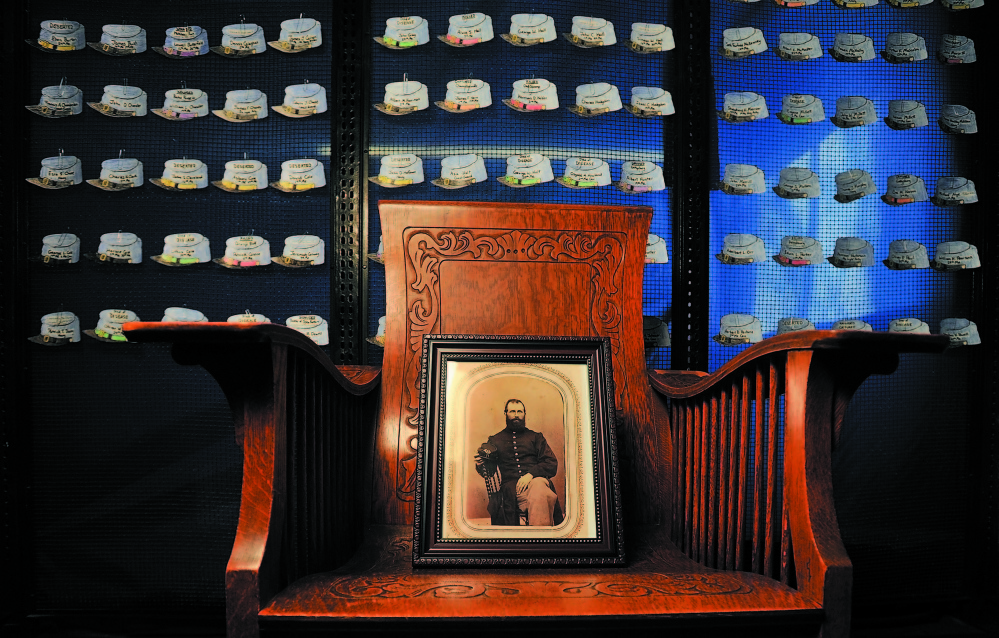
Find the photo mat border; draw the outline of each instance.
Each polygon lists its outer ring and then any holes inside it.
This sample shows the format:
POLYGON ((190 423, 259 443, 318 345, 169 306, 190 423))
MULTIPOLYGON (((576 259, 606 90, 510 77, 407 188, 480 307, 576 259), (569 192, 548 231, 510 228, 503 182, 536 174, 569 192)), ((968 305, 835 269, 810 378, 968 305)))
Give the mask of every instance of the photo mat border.
POLYGON ((620 565, 625 564, 620 488, 615 427, 616 423, 610 339, 598 337, 457 335, 425 335, 423 339, 418 422, 418 440, 417 485, 414 516, 413 565, 419 567, 483 566, 488 565, 531 566, 620 565), (595 538, 545 538, 537 539, 503 538, 446 539, 442 537, 444 475, 444 442, 445 416, 448 400, 446 389, 446 366, 448 361, 535 364, 575 363, 587 365, 589 381, 583 401, 589 401, 592 429, 593 483, 596 532, 595 538))

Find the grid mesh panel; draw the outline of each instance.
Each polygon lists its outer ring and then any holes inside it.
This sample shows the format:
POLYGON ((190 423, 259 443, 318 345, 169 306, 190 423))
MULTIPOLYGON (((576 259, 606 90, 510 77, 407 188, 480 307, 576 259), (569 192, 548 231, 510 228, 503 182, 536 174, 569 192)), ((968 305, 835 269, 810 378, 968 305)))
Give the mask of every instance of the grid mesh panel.
MULTIPOLYGON (((493 3, 481 10, 491 16, 495 39, 465 48, 454 48, 436 39, 447 32, 450 16, 469 12, 468 4, 444 2, 418 8, 402 2, 382 2, 372 8, 372 36, 382 36, 389 18, 417 14, 429 22, 430 43, 406 51, 390 50, 372 41, 371 105, 384 101, 386 84, 408 80, 428 86, 430 108, 402 116, 391 116, 370 108, 369 175, 378 176, 383 155, 412 153, 422 158, 425 182, 395 189, 374 185, 369 186, 369 245, 373 253, 380 235, 376 203, 381 199, 541 202, 612 205, 650 205, 654 210, 651 232, 663 238, 671 255, 672 246, 668 203, 670 189, 638 195, 623 194, 613 186, 576 190, 551 182, 520 189, 501 185, 496 178, 506 174, 506 157, 524 153, 540 153, 550 158, 555 178, 563 175, 567 158, 578 156, 597 157, 609 163, 612 180, 619 180, 622 161, 648 161, 663 167, 668 186, 673 169, 670 158, 664 158, 664 142, 672 133, 671 116, 655 119, 640 119, 623 110, 583 119, 565 108, 576 103, 575 90, 578 85, 607 82, 617 87, 624 105, 630 102, 632 86, 652 86, 670 91, 672 51, 642 55, 630 51, 622 42, 630 37, 632 22, 670 25, 670 3, 617 2, 547 3, 536 10, 514 2, 493 3), (556 85, 560 106, 555 112, 520 113, 501 103, 511 96, 514 81, 532 78, 546 79, 556 85), (559 37, 556 41, 519 48, 502 40, 499 34, 510 32, 511 15, 534 11, 552 16, 559 37), (454 115, 433 104, 445 100, 447 82, 468 78, 480 79, 490 84, 492 105, 481 110, 454 115), (441 175, 444 156, 476 153, 484 159, 488 180, 461 189, 449 190, 430 184, 441 175), (604 18, 613 24, 618 44, 581 50, 560 36, 571 31, 573 15, 604 18)), ((645 274, 644 314, 662 316, 669 305, 670 265, 649 264, 645 274)), ((376 333, 378 318, 385 313, 383 274, 379 265, 369 264, 369 335, 376 333)), ((664 347, 649 353, 652 364, 664 368, 664 347)), ((368 362, 379 363, 382 354, 379 348, 369 348, 368 362)))
MULTIPOLYGON (((36 583, 39 607, 133 608, 139 606, 219 607, 223 596, 223 576, 238 514, 241 459, 232 436, 231 415, 215 382, 203 370, 177 367, 165 346, 106 344, 84 337, 82 342, 53 349, 31 345, 36 583)), ((210 180, 221 180, 226 162, 247 157, 267 164, 269 181, 278 181, 284 160, 316 158, 330 171, 330 112, 297 120, 272 112, 260 121, 232 124, 212 115, 178 123, 157 116, 112 119, 84 106, 84 113, 57 120, 25 114, 30 153, 22 162, 27 177, 36 176, 41 159, 64 153, 82 159, 84 180, 99 177, 102 161, 120 156, 143 162, 145 185, 125 192, 106 192, 85 183, 59 191, 23 186, 32 254, 38 254, 44 235, 67 232, 80 236, 83 253, 96 253, 102 233, 135 232, 143 241, 142 264, 105 266, 87 261, 55 269, 33 264, 26 312, 37 329, 37 318, 60 309, 76 313, 84 330, 96 326, 102 308, 127 308, 146 320, 158 321, 170 305, 198 309, 214 322, 248 310, 282 323, 291 315, 314 313, 329 319, 329 257, 326 266, 291 270, 274 265, 237 272, 212 264, 173 269, 153 262, 167 234, 198 231, 210 240, 213 257, 222 257, 227 237, 254 233, 269 240, 272 254, 281 255, 285 236, 314 233, 330 244, 330 187, 291 195, 275 189, 236 195, 211 187, 186 194, 161 190, 148 181, 162 174, 165 160, 187 157, 206 162, 210 180)), ((84 24, 89 42, 100 39, 102 24, 134 23, 146 29, 149 51, 129 57, 109 57, 89 49, 64 55, 30 50, 31 84, 20 89, 23 105, 37 102, 41 88, 65 81, 80 88, 86 102, 99 102, 106 84, 129 84, 147 92, 149 109, 163 107, 165 91, 185 86, 208 92, 210 109, 223 109, 227 91, 256 87, 267 94, 269 106, 281 105, 285 86, 309 81, 330 88, 332 24, 326 2, 303 2, 291 9, 271 2, 250 0, 239 4, 207 1, 186 8, 183 14, 118 1, 85 6, 67 2, 30 6, 26 38, 35 38, 42 19, 72 19, 84 24), (223 26, 244 21, 261 25, 268 40, 278 40, 281 22, 302 13, 322 21, 324 47, 290 56, 273 50, 247 59, 227 59, 212 53, 190 60, 167 59, 151 50, 163 45, 165 30, 187 23, 205 28, 212 46, 220 44, 223 26)))
MULTIPOLYGON (((968 219, 986 203, 943 208, 926 201, 892 207, 881 200, 891 175, 910 173, 922 178, 931 197, 941 176, 961 176, 980 182, 985 178, 973 161, 978 135, 948 135, 936 124, 944 104, 961 104, 979 112, 977 97, 968 93, 975 65, 943 65, 935 59, 944 33, 968 34, 975 16, 948 13, 937 4, 913 10, 897 10, 884 3, 862 10, 840 10, 830 2, 791 10, 770 2, 743 4, 713 2, 712 50, 717 110, 722 110, 726 93, 749 91, 764 96, 771 115, 763 120, 735 124, 718 119, 719 165, 749 164, 766 174, 764 193, 735 196, 716 189, 711 196, 710 334, 718 334, 722 316, 735 312, 759 318, 764 338, 775 334, 780 318, 807 318, 818 328, 829 328, 839 319, 862 319, 883 332, 894 318, 916 317, 937 333, 943 317, 971 317, 971 272, 943 273, 928 268, 898 272, 883 265, 892 240, 907 239, 924 244, 932 260, 937 243, 956 240, 975 242, 968 219), (824 258, 833 257, 838 237, 860 237, 873 245, 874 266, 840 269, 828 262, 787 268, 774 261, 784 236, 808 236, 820 242, 824 258), (715 258, 729 233, 755 234, 767 247, 764 262, 729 266, 715 258), (760 28, 770 50, 744 59, 726 59, 719 51, 726 28, 760 28), (930 59, 893 65, 877 54, 885 50, 888 33, 917 33, 924 38, 930 59), (816 198, 784 199, 776 194, 782 168, 804 167, 818 174, 822 194, 816 198), (786 94, 812 94, 824 104, 825 120, 801 125, 784 124, 778 117, 786 94), (878 118, 872 124, 840 129, 830 121, 837 113, 837 97, 862 96, 872 100, 878 118), (875 59, 859 63, 839 62, 830 55, 837 33, 862 33, 874 40, 875 59), (823 53, 819 59, 786 62, 777 56, 781 33, 810 33, 819 39, 823 53), (835 201, 837 173, 859 168, 871 173, 877 192, 847 204, 835 201), (929 126, 895 131, 885 123, 890 100, 917 100, 925 105, 929 126)), ((842 443, 836 454, 834 475, 840 524, 856 567, 855 595, 879 600, 956 595, 960 589, 967 483, 951 469, 965 465, 969 368, 961 351, 938 356, 905 357, 897 374, 868 381, 852 403, 842 443)), ((711 371, 748 346, 726 346, 714 341, 708 347, 711 371)))

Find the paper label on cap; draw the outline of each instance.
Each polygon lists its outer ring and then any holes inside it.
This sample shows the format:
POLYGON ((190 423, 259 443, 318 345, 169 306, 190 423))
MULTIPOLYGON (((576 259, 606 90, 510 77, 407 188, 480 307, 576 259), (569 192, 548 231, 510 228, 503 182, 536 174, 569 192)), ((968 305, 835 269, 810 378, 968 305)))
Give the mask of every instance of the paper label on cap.
POLYGON ((185 244, 192 245, 201 241, 202 237, 196 234, 184 233, 186 234, 178 234, 172 237, 170 244, 178 245, 185 244))
POLYGON ((288 165, 288 168, 298 170, 309 170, 313 168, 313 162, 298 162, 296 163, 292 163, 288 165))
POLYGON ((415 25, 415 21, 412 17, 408 16, 406 17, 401 17, 396 19, 396 27, 410 27, 415 25))
POLYGON ((172 48, 176 50, 185 52, 194 51, 200 51, 205 44, 205 40, 200 39, 196 40, 185 40, 172 43, 172 48))
POLYGON ((47 169, 46 176, 54 180, 63 181, 68 179, 75 178, 76 173, 75 169, 72 168, 68 169, 47 169))
POLYGON ((308 35, 293 35, 289 37, 289 42, 293 44, 310 44, 316 42, 319 38, 314 34, 310 34, 308 35))
POLYGON ((64 260, 65 259, 73 259, 75 251, 72 249, 65 249, 49 248, 45 254, 50 257, 56 259, 64 260))
POLYGON ((130 258, 132 254, 132 249, 129 247, 109 247, 103 252, 110 257, 117 258, 130 258))
POLYGON ((145 102, 140 100, 134 100, 109 96, 106 103, 112 106, 120 107, 123 110, 139 110, 145 106, 145 102))
POLYGON ((193 162, 172 162, 172 168, 176 170, 194 170, 200 167, 199 163, 193 162))
POLYGON ((54 30, 76 30, 76 25, 72 23, 66 23, 50 22, 47 29, 54 30))
POLYGON ((725 43, 725 47, 730 50, 736 52, 743 52, 751 50, 761 46, 765 44, 762 33, 756 32, 753 37, 747 39, 736 41, 730 41, 725 43))
POLYGON ((113 309, 107 311, 107 318, 113 321, 122 322, 126 321, 131 318, 131 313, 127 310, 113 309))

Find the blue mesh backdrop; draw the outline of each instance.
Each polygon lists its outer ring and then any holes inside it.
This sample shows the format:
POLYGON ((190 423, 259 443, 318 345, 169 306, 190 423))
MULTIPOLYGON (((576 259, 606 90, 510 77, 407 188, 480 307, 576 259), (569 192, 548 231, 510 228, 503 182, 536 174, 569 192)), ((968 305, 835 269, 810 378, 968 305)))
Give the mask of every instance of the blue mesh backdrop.
MULTIPOLYGON (((413 154, 422 159, 425 181, 395 189, 369 184, 368 245, 374 253, 380 234, 377 204, 380 199, 539 202, 612 205, 647 205, 654 208, 651 232, 662 238, 671 252, 671 229, 668 189, 629 195, 611 185, 575 190, 553 181, 524 188, 511 188, 496 181, 507 173, 507 157, 523 154, 540 154, 549 158, 555 178, 562 177, 570 157, 591 157, 608 163, 612 181, 620 180, 623 162, 640 161, 662 166, 666 181, 671 179, 674 166, 663 150, 672 133, 671 115, 644 120, 623 109, 584 119, 566 108, 576 104, 576 86, 606 82, 617 87, 622 103, 630 104, 633 87, 654 87, 671 91, 674 50, 639 55, 623 43, 631 37, 633 22, 671 26, 671 2, 551 2, 533 7, 514 2, 495 2, 477 7, 455 1, 416 5, 403 2, 379 2, 372 8, 371 35, 382 37, 391 18, 417 15, 428 22, 429 42, 404 50, 393 50, 371 41, 372 74, 370 84, 369 176, 378 177, 384 155, 413 154), (501 101, 512 98, 514 82, 533 79, 546 80, 555 85, 560 108, 528 113, 512 110, 501 101), (495 38, 464 48, 452 47, 437 38, 448 33, 449 18, 477 11, 490 15, 495 38), (446 99, 448 82, 469 79, 483 80, 491 88, 491 107, 453 114, 433 104, 446 99), (519 48, 499 37, 511 31, 511 16, 522 13, 545 14, 553 19, 557 40, 519 48), (431 184, 441 176, 443 158, 474 153, 483 159, 487 180, 451 191, 431 184), (390 115, 373 108, 385 99, 386 85, 406 81, 427 86, 429 108, 404 115, 390 115), (612 23, 617 44, 581 49, 561 36, 572 32, 573 16, 598 18, 612 23)), ((662 317, 669 306, 670 264, 648 264, 645 273, 644 314, 662 317)), ((376 333, 378 318, 385 313, 384 272, 379 264, 369 261, 368 334, 376 333)), ((665 347, 650 352, 650 365, 667 368, 665 347)), ((379 363, 383 352, 374 346, 368 348, 368 362, 379 363)))
MULTIPOLYGON (((102 233, 137 233, 144 245, 141 265, 104 265, 88 261, 56 268, 32 264, 26 313, 37 330, 40 316, 57 311, 75 312, 84 330, 96 327, 101 309, 132 309, 142 320, 159 321, 167 307, 188 307, 217 322, 248 310, 279 322, 298 314, 329 315, 329 265, 294 270, 272 265, 237 272, 212 263, 183 268, 165 267, 149 258, 162 252, 167 234, 199 232, 210 240, 212 257, 222 257, 228 237, 255 234, 269 241, 272 254, 281 255, 286 236, 312 233, 329 242, 330 188, 291 194, 274 189, 233 194, 214 187, 190 192, 171 192, 151 185, 169 159, 196 158, 207 164, 209 180, 222 180, 225 163, 247 157, 267 164, 269 181, 280 179, 282 161, 304 158, 317 159, 330 171, 330 112, 296 120, 273 112, 259 121, 233 124, 211 114, 188 121, 168 121, 150 112, 164 105, 165 91, 186 87, 206 91, 211 109, 223 109, 228 91, 255 87, 267 94, 269 106, 281 105, 286 86, 310 81, 330 89, 330 49, 333 31, 327 2, 302 2, 295 5, 251 0, 239 3, 206 1, 168 10, 129 2, 31 4, 24 37, 37 39, 42 20, 67 19, 83 23, 88 41, 99 41, 103 24, 137 24, 146 30, 149 50, 133 56, 111 57, 89 49, 60 55, 29 49, 30 85, 16 87, 22 104, 37 104, 42 88, 63 82, 81 88, 85 102, 100 102, 106 84, 139 87, 148 94, 149 115, 114 119, 85 106, 82 114, 56 120, 25 114, 28 155, 22 161, 25 178, 38 176, 41 160, 61 153, 81 158, 84 179, 99 178, 103 160, 121 157, 142 161, 146 184, 124 192, 107 192, 85 183, 56 191, 23 184, 31 254, 40 254, 44 235, 76 233, 84 253, 96 253, 102 233), (261 26, 267 39, 277 41, 282 23, 301 14, 322 21, 323 47, 292 55, 271 49, 246 59, 230 59, 211 53, 191 59, 167 59, 151 50, 164 45, 166 29, 190 24, 204 28, 212 46, 221 44, 223 26, 243 21, 261 26)), ((34 539, 39 608, 219 608, 223 597, 223 575, 238 516, 241 458, 232 436, 231 415, 215 382, 201 370, 177 366, 165 346, 103 343, 85 336, 80 343, 48 348, 30 344, 34 539)))
MULTIPOLYGON (((974 35, 975 11, 948 12, 939 4, 900 10, 882 2, 868 8, 842 9, 830 1, 792 9, 767 1, 748 3, 712 1, 711 55, 718 120, 719 181, 729 186, 711 193, 710 335, 719 335, 723 315, 749 315, 759 320, 763 338, 776 334, 781 318, 807 319, 818 328, 829 328, 840 319, 859 319, 884 332, 894 319, 915 318, 937 333, 943 318, 966 318, 981 324, 984 318, 971 316, 972 271, 940 272, 928 267, 896 271, 883 264, 895 239, 920 243, 932 260, 940 242, 976 242, 970 216, 982 214, 989 202, 940 207, 928 199, 893 206, 881 196, 909 196, 889 189, 890 176, 909 173, 923 179, 928 197, 940 195, 939 178, 959 176, 981 184, 987 177, 975 162, 981 135, 946 133, 938 122, 948 105, 960 105, 982 114, 981 95, 974 93, 975 75, 991 70, 991 61, 948 65, 938 58, 946 35, 974 35), (870 39, 872 58, 852 63, 833 56, 838 34, 860 34, 870 39), (726 235, 743 235, 735 245, 763 242, 763 259, 747 264, 724 263, 726 235), (856 168, 870 173, 875 191, 849 202, 846 178, 838 189, 836 175, 856 168), (842 238, 858 238, 869 244, 870 260, 860 267, 838 267, 829 261, 854 242, 842 238), (737 97, 750 92, 765 101, 770 116, 747 121, 755 97, 737 97), (731 194, 750 182, 738 178, 762 171, 756 194, 731 194), (905 129, 917 101, 925 111, 924 125, 905 129), (799 105, 815 99, 824 106, 824 117, 799 105), (863 120, 863 100, 843 101, 844 97, 864 98, 874 113, 863 120), (812 242, 813 260, 800 246, 812 242), (881 52, 898 55, 892 63, 881 52)), ((853 403, 835 463, 836 502, 846 544, 856 564, 857 599, 957 596, 960 592, 967 529, 968 479, 952 470, 967 465, 968 403, 974 392, 970 371, 974 348, 962 348, 940 355, 905 356, 896 375, 868 380, 853 403), (913 564, 926 571, 916 576, 913 564)), ((709 369, 714 370, 746 347, 711 341, 709 369)))

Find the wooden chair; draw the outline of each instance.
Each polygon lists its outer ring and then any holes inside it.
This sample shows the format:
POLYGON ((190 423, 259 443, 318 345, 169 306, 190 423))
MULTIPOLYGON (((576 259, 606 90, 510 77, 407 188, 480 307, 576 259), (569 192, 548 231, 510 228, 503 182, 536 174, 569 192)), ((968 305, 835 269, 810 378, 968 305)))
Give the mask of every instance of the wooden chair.
POLYGON ((850 396, 870 373, 891 373, 899 352, 942 351, 947 337, 814 330, 771 338, 739 354, 715 373, 647 371, 642 342, 642 274, 651 210, 637 207, 382 201, 381 205, 387 300, 386 342, 382 367, 336 366, 306 337, 278 325, 134 323, 125 327, 129 340, 173 340, 178 362, 204 365, 218 380, 232 407, 245 462, 239 526, 226 575, 229 637, 312 630, 508 634, 511 629, 543 627, 594 633, 627 628, 643 630, 738 628, 740 635, 849 635, 851 566, 839 536, 830 480, 830 452, 850 396), (413 570, 411 563, 420 344, 424 334, 601 335, 611 339, 628 566, 622 568, 413 570))

